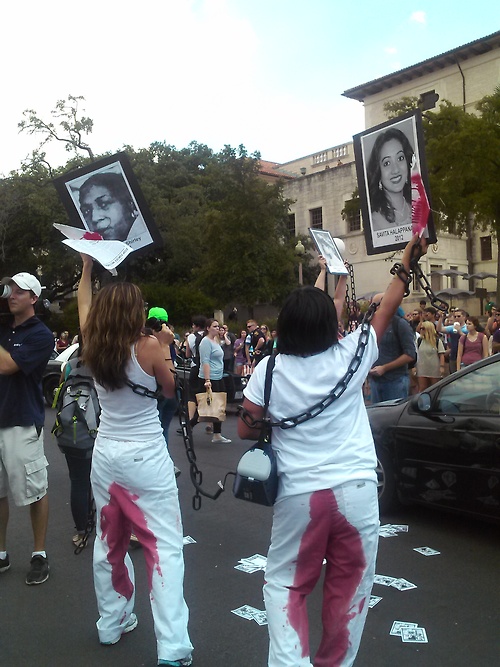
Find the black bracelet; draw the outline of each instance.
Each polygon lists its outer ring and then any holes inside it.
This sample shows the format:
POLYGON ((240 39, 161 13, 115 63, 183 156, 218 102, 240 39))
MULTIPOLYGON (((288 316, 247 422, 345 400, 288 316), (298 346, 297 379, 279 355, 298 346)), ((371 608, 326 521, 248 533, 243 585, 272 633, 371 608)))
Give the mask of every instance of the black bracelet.
POLYGON ((397 275, 402 281, 405 285, 409 286, 412 278, 402 263, 395 263, 393 267, 389 270, 392 275, 397 275))

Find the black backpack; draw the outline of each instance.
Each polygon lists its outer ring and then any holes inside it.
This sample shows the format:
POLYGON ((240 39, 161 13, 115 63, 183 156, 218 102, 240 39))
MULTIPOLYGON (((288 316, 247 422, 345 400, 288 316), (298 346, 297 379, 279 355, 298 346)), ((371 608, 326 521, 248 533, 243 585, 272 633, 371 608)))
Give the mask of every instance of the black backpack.
POLYGON ((94 381, 90 372, 79 360, 70 360, 71 369, 67 378, 61 386, 56 395, 53 406, 56 410, 56 419, 52 431, 62 452, 81 458, 91 458, 99 423, 100 407, 94 381))

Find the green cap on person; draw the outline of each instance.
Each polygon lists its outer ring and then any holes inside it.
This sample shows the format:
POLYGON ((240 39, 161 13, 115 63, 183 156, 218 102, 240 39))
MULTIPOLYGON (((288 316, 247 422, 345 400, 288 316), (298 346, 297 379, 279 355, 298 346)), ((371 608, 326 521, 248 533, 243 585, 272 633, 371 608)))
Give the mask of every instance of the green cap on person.
POLYGON ((150 318, 155 318, 162 321, 168 322, 168 314, 166 310, 160 307, 154 307, 149 310, 148 316, 148 320, 150 318))

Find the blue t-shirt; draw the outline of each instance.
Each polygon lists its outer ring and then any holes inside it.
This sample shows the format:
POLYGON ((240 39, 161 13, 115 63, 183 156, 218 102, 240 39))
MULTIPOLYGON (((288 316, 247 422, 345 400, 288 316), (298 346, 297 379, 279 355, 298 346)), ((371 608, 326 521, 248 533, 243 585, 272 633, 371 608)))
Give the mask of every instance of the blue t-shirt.
POLYGON ((209 364, 210 368, 210 380, 220 380, 223 376, 223 351, 220 345, 216 343, 213 343, 206 335, 199 344, 200 369, 197 377, 204 378, 203 369, 203 364, 209 364))
POLYGON ((32 426, 43 427, 45 414, 42 387, 42 381, 43 373, 54 347, 54 340, 51 332, 37 317, 33 316, 15 328, 10 324, 0 324, 0 345, 8 351, 20 370, 10 375, 0 375, 0 428, 8 428, 16 426, 32 426))

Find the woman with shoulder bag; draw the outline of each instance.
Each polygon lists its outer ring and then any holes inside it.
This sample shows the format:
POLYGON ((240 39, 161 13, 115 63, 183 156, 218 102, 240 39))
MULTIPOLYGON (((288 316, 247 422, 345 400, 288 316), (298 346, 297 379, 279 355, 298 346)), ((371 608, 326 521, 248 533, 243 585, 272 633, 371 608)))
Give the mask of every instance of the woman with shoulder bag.
MULTIPOLYGON (((199 349, 200 367, 198 375, 198 386, 197 393, 210 392, 226 392, 223 378, 224 368, 224 354, 220 344, 219 335, 219 325, 218 321, 211 318, 206 321, 205 335, 199 345, 199 349)), ((221 435, 221 421, 213 421, 213 432, 212 443, 231 443, 231 440, 221 435)))
MULTIPOLYGON (((271 420, 276 421, 298 415, 322 402, 332 389, 348 377, 348 369, 356 368, 355 353, 364 348, 361 360, 342 394, 313 417, 291 428, 273 428, 271 443, 277 459, 279 486, 274 511, 271 544, 268 554, 264 590, 270 640, 268 667, 311 666, 306 599, 323 573, 323 559, 327 561, 324 573, 322 618, 322 638, 313 663, 318 667, 352 665, 357 653, 366 617, 374 575, 379 535, 379 520, 377 494, 376 455, 362 391, 364 381, 378 354, 377 344, 403 298, 413 249, 419 238, 415 236, 405 249, 399 274, 393 277, 368 329, 364 324, 343 339, 338 340, 338 318, 334 303, 328 295, 314 287, 299 288, 289 296, 278 317, 278 354, 273 372, 269 406, 271 420)), ((259 364, 245 389, 243 407, 249 414, 249 421, 239 420, 238 431, 241 438, 255 439, 260 426, 250 427, 251 420, 262 419, 264 408, 264 383, 269 357, 259 364)))
POLYGON ((78 296, 80 323, 84 341, 83 360, 93 374, 101 408, 100 425, 93 452, 91 479, 97 514, 93 567, 95 589, 100 617, 97 626, 100 643, 107 645, 118 643, 122 635, 135 629, 138 621, 134 612, 135 591, 133 563, 127 551, 132 530, 144 548, 159 665, 185 666, 192 664, 192 647, 187 630, 188 610, 183 595, 184 560, 182 524, 173 464, 165 444, 157 408, 158 384, 165 398, 174 397, 173 365, 169 353, 174 334, 164 326, 156 337, 143 335, 145 317, 143 296, 137 286, 126 282, 111 283, 100 290, 92 301, 91 282, 92 259, 83 254, 83 269, 78 296))
POLYGON ((477 318, 471 316, 466 319, 467 334, 461 336, 458 346, 457 357, 457 369, 467 366, 489 356, 488 340, 485 334, 477 330, 479 326, 479 322, 477 318))

